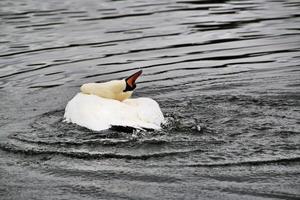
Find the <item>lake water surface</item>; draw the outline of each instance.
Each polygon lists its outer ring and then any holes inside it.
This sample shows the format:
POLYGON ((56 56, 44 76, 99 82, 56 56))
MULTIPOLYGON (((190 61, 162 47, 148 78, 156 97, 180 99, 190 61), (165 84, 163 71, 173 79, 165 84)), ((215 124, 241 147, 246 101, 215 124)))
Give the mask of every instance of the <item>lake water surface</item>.
POLYGON ((211 0, 171 0, 149 1, 145 0, 111 1, 51 0, 47 1, 31 0, 1 0, 0 8, 0 199, 6 200, 35 199, 245 199, 300 199, 300 2, 296 0, 255 0, 241 1, 211 0), (144 74, 139 80, 133 97, 150 97, 158 101, 168 122, 160 131, 109 130, 101 132, 95 132, 70 124, 62 122, 65 105, 79 90, 80 85, 87 82, 99 82, 126 77, 142 68, 144 74))

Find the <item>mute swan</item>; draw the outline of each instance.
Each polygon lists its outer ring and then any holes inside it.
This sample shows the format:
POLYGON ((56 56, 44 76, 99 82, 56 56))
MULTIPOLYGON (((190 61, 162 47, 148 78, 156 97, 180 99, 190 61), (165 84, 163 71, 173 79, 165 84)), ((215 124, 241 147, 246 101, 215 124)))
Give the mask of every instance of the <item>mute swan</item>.
POLYGON ((142 69, 127 78, 122 80, 114 80, 102 83, 91 83, 83 84, 79 90, 82 90, 69 101, 65 109, 64 118, 66 122, 71 122, 95 131, 99 131, 111 128, 113 126, 117 126, 132 127, 138 129, 161 129, 160 125, 164 122, 164 117, 158 104, 156 101, 150 98, 139 98, 133 99, 130 98, 136 86, 135 81, 142 73, 142 69))

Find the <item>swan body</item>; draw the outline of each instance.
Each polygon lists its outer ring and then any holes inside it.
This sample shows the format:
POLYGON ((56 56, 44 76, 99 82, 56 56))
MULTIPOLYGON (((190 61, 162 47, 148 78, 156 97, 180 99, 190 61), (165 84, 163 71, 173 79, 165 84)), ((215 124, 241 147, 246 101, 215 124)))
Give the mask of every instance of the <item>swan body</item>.
POLYGON ((118 126, 131 127, 139 129, 160 129, 160 125, 164 122, 164 117, 157 102, 150 98, 142 98, 130 99, 132 93, 136 86, 135 81, 141 73, 140 71, 123 80, 115 80, 103 83, 88 83, 81 86, 81 91, 69 101, 65 109, 64 118, 66 122, 74 123, 92 130, 99 131, 111 128, 113 126, 118 126))
POLYGON ((149 98, 145 98, 127 99, 121 102, 117 100, 109 99, 100 97, 95 95, 91 95, 79 93, 67 104, 64 117, 67 122, 71 122, 90 129, 97 131, 108 129, 112 126, 118 126, 131 127, 139 129, 160 129, 160 124, 163 122, 164 118, 162 113, 157 102, 149 98))

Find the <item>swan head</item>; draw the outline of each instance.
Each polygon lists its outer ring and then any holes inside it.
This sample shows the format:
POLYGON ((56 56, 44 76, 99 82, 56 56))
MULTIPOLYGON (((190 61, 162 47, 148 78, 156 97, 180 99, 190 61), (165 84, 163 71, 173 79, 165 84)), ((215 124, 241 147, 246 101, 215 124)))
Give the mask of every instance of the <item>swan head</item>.
POLYGON ((108 82, 100 83, 91 83, 83 84, 80 89, 82 93, 96 95, 104 98, 117 100, 122 101, 126 99, 130 98, 133 92, 136 87, 136 83, 135 83, 138 77, 142 74, 142 70, 141 70, 122 80, 113 80, 108 82))

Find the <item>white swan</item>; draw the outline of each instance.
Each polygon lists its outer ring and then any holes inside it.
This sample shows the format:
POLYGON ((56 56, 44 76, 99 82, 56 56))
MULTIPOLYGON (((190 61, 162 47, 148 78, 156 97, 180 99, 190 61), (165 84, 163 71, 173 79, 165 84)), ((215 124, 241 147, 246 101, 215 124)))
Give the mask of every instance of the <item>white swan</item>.
POLYGON ((69 101, 65 109, 64 118, 66 122, 71 122, 95 131, 99 131, 107 129, 113 126, 118 126, 131 127, 139 129, 160 129, 160 125, 164 122, 164 117, 157 102, 150 98, 142 98, 130 99, 133 91, 136 87, 135 80, 142 74, 142 70, 122 80, 115 80, 103 83, 88 83, 81 86, 81 92, 79 93, 69 101))

